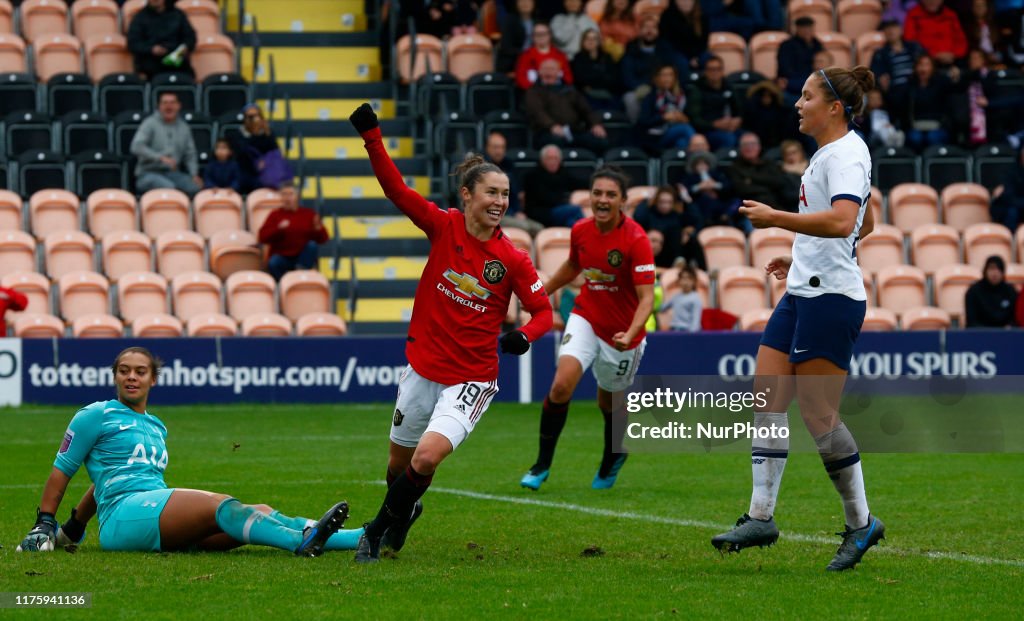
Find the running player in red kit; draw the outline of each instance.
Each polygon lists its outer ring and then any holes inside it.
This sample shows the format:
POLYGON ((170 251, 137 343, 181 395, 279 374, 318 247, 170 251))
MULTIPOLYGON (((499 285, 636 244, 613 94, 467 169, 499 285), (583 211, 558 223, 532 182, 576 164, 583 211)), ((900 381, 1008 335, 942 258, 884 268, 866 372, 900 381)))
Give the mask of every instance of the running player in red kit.
POLYGON ((552 328, 551 305, 529 256, 512 245, 498 226, 508 207, 509 179, 498 167, 472 154, 456 170, 465 213, 455 209, 442 210, 408 187, 386 151, 376 115, 368 104, 361 105, 349 118, 364 139, 374 172, 386 196, 426 234, 432 247, 417 289, 405 352, 410 363, 401 376, 391 432, 386 496, 375 519, 367 524, 354 560, 363 563, 378 562, 382 545, 398 550, 403 546, 409 528, 423 509, 419 500, 428 488, 438 465, 466 439, 498 391, 498 338, 513 292, 533 318, 525 326, 500 337, 501 352, 522 355, 529 349, 530 343, 552 328))
POLYGON ((591 365, 598 384, 598 404, 604 418, 604 449, 601 464, 592 484, 593 489, 606 489, 613 486, 628 454, 612 452, 621 442, 621 435, 615 439, 612 410, 613 394, 624 390, 632 383, 646 344, 645 323, 653 309, 655 269, 650 243, 642 227, 620 211, 626 200, 626 178, 619 170, 603 167, 594 173, 591 182, 591 202, 594 216, 577 222, 572 228, 570 257, 544 285, 549 294, 572 281, 582 272, 585 281, 566 326, 561 344, 555 378, 542 407, 538 460, 521 480, 522 487, 537 490, 548 477, 558 439, 566 421, 570 400, 585 370, 591 365))

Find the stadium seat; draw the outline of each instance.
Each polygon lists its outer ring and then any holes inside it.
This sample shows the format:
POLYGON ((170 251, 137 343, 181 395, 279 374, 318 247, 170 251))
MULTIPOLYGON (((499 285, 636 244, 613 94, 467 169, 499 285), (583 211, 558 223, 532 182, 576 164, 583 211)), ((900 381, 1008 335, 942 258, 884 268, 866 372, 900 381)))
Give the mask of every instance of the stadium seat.
POLYGON ((80 316, 72 322, 72 336, 79 338, 121 338, 124 334, 124 326, 121 320, 111 315, 105 314, 92 314, 80 316))
POLYGON ((835 66, 846 68, 851 68, 853 65, 853 47, 849 37, 839 32, 817 32, 815 35, 821 42, 825 50, 831 54, 835 66))
POLYGON ((756 229, 750 234, 748 241, 750 246, 751 264, 754 268, 762 269, 772 258, 782 255, 791 255, 795 234, 784 229, 774 228, 756 229))
POLYGON ((554 274, 561 265, 568 259, 570 251, 570 239, 571 229, 567 227, 547 227, 539 232, 534 240, 536 251, 536 265, 538 269, 549 274, 554 274))
MULTIPOLYGON (((36 82, 32 76, 26 73, 0 73, 0 118, 5 118, 12 113, 21 112, 32 112, 38 107, 36 82)), ((2 68, 3 58, 2 35, 0 35, 0 68, 2 68)), ((0 157, 6 150, 0 149, 0 157)))
POLYGON ((64 336, 65 332, 65 324, 58 318, 48 314, 37 314, 27 315, 23 314, 13 321, 14 335, 19 338, 60 338, 64 336))
POLYGON ((1008 283, 1019 289, 1024 285, 1024 264, 1018 263, 1008 263, 1006 266, 1005 278, 1008 283))
POLYGON ((863 33, 853 38, 857 54, 857 63, 870 67, 874 52, 885 45, 885 41, 884 34, 879 31, 872 31, 863 33))
MULTIPOLYGON (((878 31, 881 22, 882 10, 882 3, 878 0, 839 0, 836 7, 837 17, 837 29, 851 39, 856 40, 863 34, 878 31)), ((869 67, 870 59, 862 60, 857 62, 869 67)))
MULTIPOLYGON (((608 144, 612 147, 634 146, 636 139, 636 126, 624 112, 616 110, 605 110, 597 112, 602 124, 606 131, 608 144)), ((537 145, 539 148, 545 145, 537 145)))
POLYGON ((964 244, 966 264, 982 268, 989 256, 998 255, 1007 263, 1013 262, 1013 240, 1012 235, 1005 225, 986 223, 971 225, 964 232, 964 244))
POLYGON ((221 280, 211 273, 203 271, 180 272, 171 282, 171 286, 174 314, 182 320, 186 322, 198 315, 223 312, 223 305, 221 299, 222 284, 221 280))
POLYGON ((12 317, 24 314, 47 314, 51 312, 51 282, 45 275, 32 271, 18 271, 6 275, 0 278, 0 287, 12 289, 25 295, 28 300, 26 309, 20 313, 8 311, 12 317))
POLYGON ((279 285, 279 293, 281 313, 292 321, 296 321, 302 316, 311 312, 328 312, 331 307, 331 294, 330 283, 320 272, 313 270, 295 270, 288 272, 282 276, 279 285))
POLYGON ((491 73, 478 74, 471 77, 465 87, 465 108, 474 114, 481 115, 493 110, 517 110, 514 82, 510 78, 502 73, 490 72, 491 73))
POLYGON ((243 336, 252 337, 287 337, 292 335, 292 323, 285 317, 275 313, 256 313, 248 316, 241 321, 241 329, 243 336))
POLYGON ((161 95, 166 92, 172 92, 176 94, 181 105, 182 112, 196 111, 197 98, 195 81, 191 75, 184 73, 174 72, 157 74, 149 80, 150 109, 156 110, 161 95))
POLYGON ((0 190, 0 231, 17 230, 21 230, 23 217, 22 204, 21 198, 16 194, 8 190, 0 190))
POLYGON ((19 190, 23 198, 27 198, 40 190, 55 188, 62 188, 67 186, 67 170, 65 158, 61 155, 53 151, 37 149, 33 149, 18 156, 17 165, 17 177, 19 190))
POLYGON ((36 252, 36 241, 31 235, 19 230, 11 230, 7 231, 0 231, 0 277, 4 277, 17 272, 33 272, 37 271, 35 252, 36 252))
POLYGON ((491 132, 500 132, 506 139, 507 147, 516 148, 529 148, 532 144, 532 133, 529 128, 527 119, 523 114, 512 110, 493 110, 483 116, 483 132, 485 141, 491 132))
POLYGON ((981 268, 960 264, 951 264, 943 266, 936 270, 933 279, 933 286, 935 305, 948 313, 953 319, 962 320, 965 306, 965 296, 967 289, 982 277, 981 268))
POLYGON ((632 8, 634 17, 639 23, 640 18, 647 15, 652 15, 659 17, 666 8, 671 0, 637 0, 632 8))
POLYGON ((585 3, 584 12, 596 22, 599 22, 607 4, 607 0, 589 0, 585 3))
POLYGON ((61 73, 82 73, 83 69, 81 57, 82 44, 75 36, 64 33, 48 33, 39 35, 32 43, 35 73, 41 82, 46 82, 55 75, 61 73))
POLYGON ((571 192, 569 198, 569 203, 581 207, 586 215, 591 209, 591 197, 589 189, 579 189, 571 192))
POLYGON ((939 220, 938 195, 935 189, 923 184, 915 183, 907 183, 894 186, 889 194, 889 213, 892 224, 905 233, 910 233, 919 226, 930 224, 937 224, 939 220))
POLYGON ((71 5, 72 21, 72 33, 81 40, 86 41, 91 37, 113 34, 119 34, 118 26, 119 10, 117 3, 113 0, 78 0, 71 5))
POLYGON ((146 114, 142 112, 129 110, 120 113, 115 116, 113 120, 113 133, 114 149, 115 153, 124 157, 133 157, 131 151, 131 143, 143 120, 146 114))
POLYGON ((18 74, 27 72, 25 41, 22 38, 16 35, 8 33, 0 33, 0 73, 11 73, 18 74))
POLYGON ((144 8, 148 0, 126 0, 121 7, 121 23, 123 33, 127 33, 131 22, 137 13, 144 8))
POLYGON ((959 233, 952 227, 946 225, 935 224, 918 226, 910 235, 912 264, 920 268, 928 275, 932 275, 942 266, 961 263, 960 238, 959 233))
POLYGON ((974 170, 973 181, 991 190, 1001 184, 1009 172, 1014 169, 1018 160, 1018 151, 1007 144, 990 143, 980 146, 975 150, 973 159, 974 163, 974 170))
POLYGON ((44 246, 46 273, 55 280, 70 272, 94 269, 94 241, 88 234, 75 230, 65 230, 51 233, 45 237, 44 246))
POLYGON ((787 13, 789 17, 789 30, 793 31, 797 19, 801 17, 810 17, 814 20, 815 32, 816 37, 833 30, 833 4, 831 0, 789 0, 787 7, 787 13))
POLYGON ((218 231, 212 235, 209 241, 209 259, 211 271, 224 281, 235 272, 243 271, 260 270, 263 266, 263 253, 254 235, 245 231, 218 231))
POLYGON ((442 58, 443 48, 441 40, 436 37, 425 34, 417 34, 415 41, 416 48, 415 65, 412 64, 412 51, 413 41, 410 35, 406 35, 400 38, 396 45, 396 60, 400 79, 403 84, 408 84, 417 80, 423 75, 433 72, 444 71, 444 66, 442 58))
POLYGON ((747 70, 747 43, 742 36, 732 32, 710 32, 708 39, 708 52, 719 57, 723 60, 724 69, 727 74, 747 70))
MULTIPOLYGON (((919 183, 921 179, 921 161, 919 156, 913 151, 907 148, 887 147, 874 150, 872 156, 873 168, 871 178, 874 185, 884 192, 888 192, 898 185, 908 183, 919 183)), ((890 200, 890 219, 893 217, 890 200)))
POLYGON ((202 82, 201 95, 201 109, 212 118, 217 118, 229 113, 236 113, 242 109, 246 103, 252 100, 252 92, 250 86, 243 77, 235 73, 216 73, 206 77, 202 82))
MULTIPOLYGON (((648 185, 633 185, 627 189, 625 204, 622 209, 623 213, 631 217, 635 212, 638 205, 643 202, 650 204, 658 190, 658 186, 648 185)), ((585 189, 588 193, 587 207, 590 208, 589 191, 585 189)))
POLYGON ((64 34, 68 32, 67 25, 68 6, 63 0, 24 0, 20 6, 20 27, 22 36, 30 43, 35 43, 42 37, 52 34, 64 34))
POLYGON ((70 192, 60 189, 49 189, 39 191, 33 194, 29 201, 30 223, 33 234, 40 240, 55 232, 59 232, 80 229, 79 204, 78 198, 70 192))
POLYGON ((138 317, 131 324, 133 337, 140 338, 177 338, 183 336, 183 327, 181 322, 175 317, 165 314, 151 314, 138 317))
POLYGON ((102 238, 102 256, 103 270, 108 279, 115 283, 119 282, 122 276, 131 272, 150 271, 152 264, 152 239, 145 234, 135 230, 124 230, 109 233, 102 238))
POLYGON ((189 213, 189 199, 184 193, 174 189, 155 189, 147 192, 141 197, 140 202, 142 229, 148 236, 153 237, 164 231, 190 230, 189 213))
POLYGON ((485 36, 478 34, 452 36, 447 42, 447 54, 448 64, 447 71, 463 82, 467 81, 475 74, 494 72, 493 46, 490 40, 485 36))
POLYGON ((861 331, 893 331, 897 329, 897 315, 889 309, 877 307, 867 307, 861 331))
POLYGON ((758 308, 768 308, 765 274, 763 270, 743 265, 734 265, 721 268, 717 277, 718 308, 734 315, 740 316, 745 311, 758 308))
POLYGON ((740 315, 739 324, 740 331, 763 332, 772 314, 772 310, 765 308, 756 308, 745 311, 740 315))
POLYGON ((923 271, 919 268, 907 265, 889 265, 880 269, 877 274, 877 289, 879 306, 900 314, 907 309, 926 305, 926 277, 923 271))
POLYGON ((217 2, 213 0, 178 0, 175 6, 185 13, 198 38, 208 35, 221 34, 220 10, 217 2))
POLYGON ((138 230, 137 219, 137 211, 135 198, 131 193, 124 190, 113 188, 106 188, 92 192, 86 200, 89 233, 98 239, 113 231, 138 230))
POLYGON ((97 95, 100 113, 114 119, 115 151, 122 155, 129 154, 128 145, 142 119, 143 113, 147 108, 146 85, 139 77, 129 73, 112 73, 100 79, 97 89, 97 95), (130 121, 135 124, 126 140, 118 135, 118 127, 130 121))
POLYGON ((112 146, 108 119, 101 114, 85 110, 78 110, 65 115, 61 120, 63 150, 71 156, 87 151, 110 151, 112 146))
POLYGON ((951 318, 947 312, 939 308, 931 307, 917 307, 908 309, 901 314, 902 329, 911 331, 928 330, 943 330, 948 329, 951 325, 951 318))
POLYGON ((215 231, 232 230, 239 230, 243 228, 242 199, 239 194, 230 189, 220 189, 216 188, 204 190, 195 195, 193 208, 195 216, 196 230, 200 235, 208 239, 215 231))
POLYGON ((127 160, 121 156, 109 151, 99 150, 89 150, 76 154, 71 160, 71 169, 76 193, 83 198, 95 191, 110 187, 128 187, 129 182, 128 165, 127 160))
POLYGON ((222 34, 198 35, 196 48, 191 57, 191 62, 194 69, 197 81, 201 82, 211 75, 230 73, 234 73, 238 71, 235 60, 235 47, 231 39, 222 34))
POLYGON ((203 313, 191 317, 186 323, 187 334, 191 337, 227 337, 236 336, 238 332, 238 324, 234 320, 227 316, 220 313, 203 313))
POLYGON ((133 271, 125 274, 117 281, 118 303, 120 314, 124 321, 130 323, 139 317, 149 314, 164 314, 169 312, 167 297, 167 281, 161 275, 148 271, 133 271))
POLYGON ((922 157, 922 164, 923 182, 935 188, 944 188, 955 183, 966 183, 971 181, 971 156, 965 149, 952 145, 935 145, 925 148, 922 157))
POLYGON ((674 184, 678 182, 685 173, 687 162, 686 158, 687 154, 686 149, 670 149, 665 151, 661 154, 660 171, 660 178, 664 184, 674 184))
POLYGON ((731 226, 711 226, 701 229, 698 235, 698 240, 704 250, 709 271, 731 266, 747 266, 746 239, 741 231, 731 226))
POLYGON ((46 103, 45 112, 52 117, 61 118, 73 112, 92 114, 95 95, 94 86, 88 75, 80 73, 60 73, 51 77, 46 85, 44 98, 46 103))
POLYGON ((109 282, 105 277, 95 272, 86 270, 68 273, 58 279, 58 283, 60 315, 66 320, 70 322, 81 316, 92 314, 110 314, 109 293, 109 282))
POLYGON ((463 84, 457 77, 449 73, 441 71, 437 71, 420 76, 414 83, 410 89, 410 98, 414 104, 414 113, 417 119, 431 120, 446 116, 449 112, 461 109, 463 84))
POLYGON ((14 31, 14 9, 9 0, 0 0, 0 33, 10 33, 14 31))
POLYGON ((44 113, 24 111, 10 114, 3 120, 4 134, 6 142, 6 157, 11 158, 30 150, 46 150, 54 148, 53 128, 52 119, 44 113))
MULTIPOLYGON (((707 272, 696 268, 697 280, 697 292, 701 298, 703 307, 707 308, 711 306, 711 283, 707 272)), ((662 273, 661 277, 661 281, 663 289, 668 289, 678 280, 680 273, 679 268, 669 268, 662 273)))
POLYGON ((944 188, 941 193, 941 202, 944 222, 958 231, 964 231, 968 227, 974 224, 990 222, 990 203, 989 192, 984 186, 974 183, 954 183, 944 188))
POLYGON ((239 321, 253 314, 260 313, 276 313, 274 295, 276 284, 271 276, 264 272, 252 270, 246 270, 234 273, 225 280, 225 288, 228 314, 239 321))
POLYGON ((461 161, 466 151, 479 151, 482 146, 482 123, 481 119, 467 112, 459 111, 450 111, 448 115, 440 119, 434 127, 434 135, 433 152, 435 156, 445 159, 450 157, 461 161))
MULTIPOLYGON (((133 70, 133 60, 125 37, 116 33, 108 33, 89 36, 84 39, 86 71, 92 80, 98 84, 111 75, 118 75, 131 74, 133 70)), ((121 110, 114 110, 107 113, 115 114, 121 110)))
POLYGON ((167 279, 172 279, 185 272, 202 271, 206 270, 206 262, 204 256, 205 243, 201 236, 190 230, 162 232, 156 240, 157 271, 167 279))
POLYGON ((260 228, 268 215, 274 210, 284 205, 279 194, 274 190, 265 188, 261 188, 249 193, 246 199, 246 208, 248 224, 248 230, 257 235, 260 228))
POLYGON ((750 53, 750 70, 772 79, 778 75, 777 61, 778 49, 782 42, 790 38, 790 34, 780 31, 766 31, 754 35, 750 41, 749 49, 750 53))
POLYGON ((529 233, 523 229, 513 228, 502 228, 503 235, 516 247, 527 253, 527 255, 532 257, 533 244, 533 240, 529 233))
POLYGON ((875 225, 886 223, 888 223, 884 216, 883 203, 883 199, 881 190, 875 186, 871 186, 871 191, 869 203, 872 209, 875 225))
POLYGON ((606 163, 618 167, 626 174, 631 186, 652 186, 657 181, 654 177, 651 170, 651 157, 641 149, 634 147, 614 147, 606 152, 603 159, 606 163))
POLYGON ((348 334, 347 326, 342 318, 335 314, 331 313, 307 313, 297 320, 295 326, 295 331, 297 336, 344 336, 348 334))

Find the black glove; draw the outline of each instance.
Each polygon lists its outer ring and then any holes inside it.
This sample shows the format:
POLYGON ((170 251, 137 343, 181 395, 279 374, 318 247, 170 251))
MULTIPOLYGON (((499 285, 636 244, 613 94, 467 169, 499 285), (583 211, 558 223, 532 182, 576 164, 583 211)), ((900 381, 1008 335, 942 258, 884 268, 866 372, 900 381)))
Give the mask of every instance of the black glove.
POLYGON ((350 116, 350 121, 357 131, 361 134, 373 129, 379 127, 378 117, 374 112, 371 106, 367 103, 362 103, 350 116))
POLYGON ((73 508, 69 519, 59 527, 56 537, 56 541, 58 545, 79 544, 84 539, 86 528, 86 524, 77 520, 76 514, 77 510, 73 508))
POLYGON ((530 344, 525 334, 522 331, 516 330, 505 334, 500 339, 500 346, 502 353, 510 353, 516 355, 522 355, 529 350, 530 344))
POLYGON ((35 552, 42 551, 52 551, 54 547, 54 542, 58 525, 53 514, 42 512, 37 508, 37 519, 33 528, 26 536, 16 550, 19 551, 35 552))

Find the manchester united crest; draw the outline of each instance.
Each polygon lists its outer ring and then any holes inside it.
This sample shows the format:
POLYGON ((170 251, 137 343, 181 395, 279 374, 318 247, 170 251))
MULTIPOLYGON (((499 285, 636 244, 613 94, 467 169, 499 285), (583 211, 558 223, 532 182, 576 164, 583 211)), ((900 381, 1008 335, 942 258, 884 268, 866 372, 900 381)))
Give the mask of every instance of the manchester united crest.
POLYGON ((498 260, 493 260, 485 262, 482 275, 486 281, 491 284, 496 284, 502 281, 507 272, 507 268, 498 260))
POLYGON ((561 342, 562 346, 568 344, 572 337, 572 333, 565 333, 561 342))
POLYGON ((608 252, 607 258, 609 265, 616 268, 622 264, 624 256, 618 249, 614 249, 608 252))
POLYGON ((403 422, 404 416, 399 409, 396 408, 393 419, 393 425, 397 427, 397 426, 401 426, 402 422, 403 422))

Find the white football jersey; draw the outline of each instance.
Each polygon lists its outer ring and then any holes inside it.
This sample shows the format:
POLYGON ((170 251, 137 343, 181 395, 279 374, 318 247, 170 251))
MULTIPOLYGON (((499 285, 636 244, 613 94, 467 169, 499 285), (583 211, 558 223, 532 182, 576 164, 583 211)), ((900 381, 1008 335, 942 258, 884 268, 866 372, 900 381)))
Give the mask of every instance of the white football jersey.
POLYGON ((855 227, 850 236, 843 238, 826 238, 796 233, 792 251, 793 262, 787 277, 787 292, 802 297, 815 297, 828 293, 839 293, 856 300, 866 300, 862 274, 855 255, 855 249, 866 207, 869 203, 871 162, 869 150, 863 140, 851 130, 844 137, 821 148, 811 158, 807 169, 802 176, 799 209, 800 213, 814 213, 832 209, 832 202, 838 199, 848 199, 860 204, 855 227))

